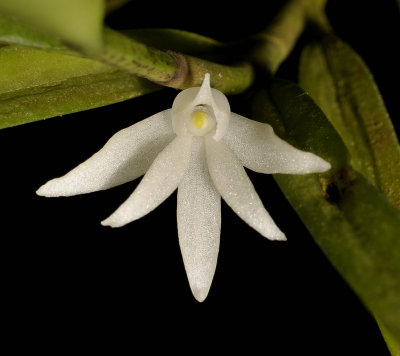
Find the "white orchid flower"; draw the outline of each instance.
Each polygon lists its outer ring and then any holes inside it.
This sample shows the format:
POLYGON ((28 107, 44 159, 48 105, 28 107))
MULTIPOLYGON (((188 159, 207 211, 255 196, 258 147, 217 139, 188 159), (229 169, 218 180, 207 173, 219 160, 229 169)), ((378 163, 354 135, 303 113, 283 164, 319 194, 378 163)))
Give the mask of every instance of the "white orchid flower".
POLYGON ((227 98, 221 92, 210 87, 210 77, 207 73, 201 86, 184 90, 178 94, 171 109, 163 111, 116 133, 100 151, 61 178, 50 180, 38 190, 37 194, 48 197, 67 196, 108 189, 145 175, 131 196, 108 218, 101 223, 113 227, 120 227, 146 215, 160 204, 178 188, 177 215, 179 241, 185 267, 193 295, 200 302, 205 299, 209 291, 216 267, 220 236, 221 216, 221 196, 237 215, 262 235, 271 240, 286 240, 285 236, 275 224, 263 205, 243 167, 262 173, 302 174, 320 172, 330 169, 330 164, 316 155, 296 149, 275 135, 271 126, 248 119, 231 112, 227 98))

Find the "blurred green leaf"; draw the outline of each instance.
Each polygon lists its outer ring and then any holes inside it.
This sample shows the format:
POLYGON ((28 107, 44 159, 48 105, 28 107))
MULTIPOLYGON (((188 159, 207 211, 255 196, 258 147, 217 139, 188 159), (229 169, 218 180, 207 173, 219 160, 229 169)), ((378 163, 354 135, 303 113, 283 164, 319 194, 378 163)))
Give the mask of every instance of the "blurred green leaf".
POLYGON ((83 48, 87 51, 97 50, 101 47, 102 39, 103 18, 105 9, 104 0, 60 0, 56 1, 52 0, 0 0, 0 11, 27 25, 31 26, 63 41, 75 47, 83 48))
POLYGON ((381 191, 385 194, 394 205, 400 208, 400 147, 392 124, 376 85, 371 74, 362 59, 346 44, 334 36, 328 36, 321 41, 310 44, 304 49, 302 54, 299 75, 300 85, 307 91, 324 111, 330 121, 342 137, 350 153, 352 166, 374 184, 381 191))
POLYGON ((220 55, 228 50, 225 45, 211 38, 187 31, 163 28, 155 29, 136 29, 124 31, 122 32, 130 37, 147 45, 164 50, 170 50, 213 60, 220 59, 224 56, 220 55))
POLYGON ((112 67, 91 60, 19 46, 5 46, 0 48, 0 128, 4 128, 38 120, 97 107, 129 99, 158 89, 158 86, 145 80, 119 71, 112 67))
POLYGON ((381 193, 360 174, 346 164, 346 159, 340 160, 340 154, 346 151, 334 129, 326 119, 324 125, 322 112, 313 102, 309 96, 293 83, 274 82, 269 91, 260 93, 254 103, 254 118, 272 124, 279 120, 281 128, 277 130, 283 138, 295 143, 301 149, 310 150, 329 160, 330 155, 334 168, 326 175, 292 175, 276 174, 274 177, 287 198, 311 233, 317 243, 335 267, 369 309, 384 325, 396 341, 400 341, 400 214, 389 202, 385 196, 381 193), (329 131, 323 136, 317 131, 320 126, 329 131), (270 112, 275 112, 275 117, 270 121, 270 112))
POLYGON ((116 10, 124 5, 130 1, 132 0, 106 0, 106 13, 110 13, 116 10))
POLYGON ((29 27, 2 13, 0 13, 0 43, 7 44, 15 44, 37 48, 47 50, 52 50, 65 53, 74 53, 69 49, 63 45, 61 41, 57 40, 50 36, 45 35, 38 30, 34 30, 29 27))

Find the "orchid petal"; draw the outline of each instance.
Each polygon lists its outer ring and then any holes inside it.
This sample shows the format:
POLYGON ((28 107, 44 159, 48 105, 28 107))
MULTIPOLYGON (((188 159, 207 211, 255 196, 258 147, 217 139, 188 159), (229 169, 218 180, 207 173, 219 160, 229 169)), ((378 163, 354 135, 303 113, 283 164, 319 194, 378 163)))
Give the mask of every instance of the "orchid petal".
POLYGON ((299 150, 277 136, 271 126, 267 124, 248 119, 232 112, 229 130, 224 137, 224 142, 229 146, 245 167, 257 172, 270 174, 274 173, 301 174, 324 172, 330 169, 331 165, 326 161, 320 157, 312 153, 299 150))
POLYGON ((182 179, 187 169, 190 159, 192 137, 188 136, 181 136, 174 139, 156 158, 143 178, 135 190, 127 200, 108 218, 101 223, 104 225, 115 227, 119 227, 142 217, 154 209, 173 193, 182 179))
POLYGON ((241 163, 229 147, 222 142, 216 142, 212 137, 206 137, 206 144, 207 160, 210 174, 215 185, 218 191, 226 202, 234 211, 242 219, 262 235, 271 240, 286 240, 285 236, 276 225, 264 207, 241 163))
POLYGON ((171 109, 161 112, 135 124, 118 132, 106 143, 104 147, 90 158, 62 177, 51 180, 37 190, 38 195, 50 197, 76 195, 110 188, 138 178, 146 172, 155 158, 175 136, 172 130, 171 119, 171 109))
POLYGON ((213 138, 218 141, 223 137, 228 129, 230 116, 230 105, 225 95, 219 91, 210 87, 210 77, 207 73, 201 87, 195 87, 184 90, 179 93, 175 99, 172 106, 172 123, 174 131, 177 135, 183 135, 187 133, 186 122, 188 121, 193 110, 198 105, 205 105, 211 107, 217 123, 216 131, 213 138))
POLYGON ((219 248, 221 220, 221 202, 219 193, 216 190, 209 174, 205 154, 204 137, 193 137, 192 152, 190 164, 186 173, 178 188, 177 213, 179 242, 187 275, 192 292, 196 299, 201 302, 207 297, 212 281, 215 272, 219 248))

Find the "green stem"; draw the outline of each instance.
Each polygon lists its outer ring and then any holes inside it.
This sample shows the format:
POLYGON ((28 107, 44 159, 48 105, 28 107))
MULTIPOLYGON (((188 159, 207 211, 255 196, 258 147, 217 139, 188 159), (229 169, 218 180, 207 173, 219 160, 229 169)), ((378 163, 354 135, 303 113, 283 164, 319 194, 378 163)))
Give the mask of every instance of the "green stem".
POLYGON ((175 75, 178 70, 178 65, 175 59, 169 54, 145 45, 118 32, 105 27, 103 35, 103 45, 102 50, 96 53, 88 53, 89 56, 100 61, 118 68, 125 71, 148 79, 154 81, 159 81, 161 82, 171 80, 175 75))
POLYGON ((330 27, 323 10, 325 6, 326 0, 290 0, 275 17, 269 26, 263 31, 254 37, 255 44, 251 52, 252 59, 260 66, 270 74, 274 74, 277 70, 282 62, 288 57, 300 36, 305 28, 307 22, 314 22, 329 32, 330 27))
POLYGON ((201 85, 202 82, 206 73, 210 73, 211 79, 211 86, 227 94, 237 94, 247 89, 253 83, 254 77, 254 71, 252 66, 248 63, 244 63, 236 65, 232 65, 228 66, 200 59, 195 57, 183 55, 179 55, 185 63, 183 66, 187 66, 186 75, 182 76, 180 80, 178 75, 171 84, 166 83, 165 85, 183 89, 201 85))
POLYGON ((184 89, 195 86, 201 85, 205 73, 210 73, 212 86, 226 94, 234 94, 239 93, 245 90, 252 84, 254 77, 253 68, 247 63, 229 66, 223 65, 198 58, 182 54, 169 51, 165 52, 141 43, 116 31, 106 28, 104 32, 104 41, 103 48, 100 52, 94 53, 87 53, 89 57, 116 67, 122 70, 145 78, 162 85, 180 89, 184 89))
POLYGON ((307 19, 308 23, 313 26, 317 28, 319 32, 330 33, 334 32, 325 13, 325 9, 327 0, 299 0, 302 1, 306 9, 307 19))
POLYGON ((270 73, 274 74, 280 65, 288 56, 305 26, 306 20, 306 15, 305 8, 301 2, 297 0, 291 0, 286 4, 273 20, 271 24, 262 32, 255 36, 256 43, 252 52, 252 56, 255 62, 270 73))

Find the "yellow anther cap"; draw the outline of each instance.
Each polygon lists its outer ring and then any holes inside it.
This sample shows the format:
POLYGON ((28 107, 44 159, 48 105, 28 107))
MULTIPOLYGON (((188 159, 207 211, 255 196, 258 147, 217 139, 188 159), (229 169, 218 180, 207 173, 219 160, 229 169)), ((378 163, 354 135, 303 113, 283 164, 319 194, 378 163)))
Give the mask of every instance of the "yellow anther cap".
POLYGON ((202 130, 206 128, 207 127, 209 122, 209 118, 208 113, 202 110, 195 110, 191 115, 190 123, 193 126, 198 130, 202 130))

